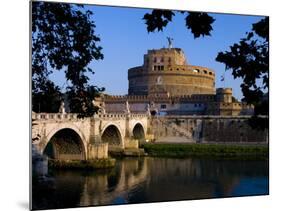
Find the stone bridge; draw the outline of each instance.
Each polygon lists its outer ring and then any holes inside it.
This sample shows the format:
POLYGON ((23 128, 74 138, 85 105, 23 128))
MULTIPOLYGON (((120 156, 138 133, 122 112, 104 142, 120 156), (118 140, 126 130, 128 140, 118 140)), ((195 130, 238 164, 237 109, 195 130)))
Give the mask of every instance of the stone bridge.
POLYGON ((40 154, 44 154, 51 158, 65 160, 65 159, 80 160, 85 160, 95 158, 103 158, 107 157, 107 152, 109 151, 131 149, 137 149, 140 140, 145 140, 148 132, 149 122, 149 117, 147 114, 119 113, 97 114, 92 117, 84 118, 78 118, 78 115, 73 113, 32 113, 32 144, 40 154))

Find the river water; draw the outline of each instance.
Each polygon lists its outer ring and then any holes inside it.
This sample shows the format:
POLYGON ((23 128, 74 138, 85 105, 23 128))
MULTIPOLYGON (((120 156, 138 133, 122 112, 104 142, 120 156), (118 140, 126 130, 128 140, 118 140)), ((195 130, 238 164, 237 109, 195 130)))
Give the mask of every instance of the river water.
POLYGON ((49 178, 47 182, 39 183, 33 180, 33 195, 32 199, 33 209, 67 208, 81 206, 92 206, 135 203, 155 202, 177 200, 185 200, 205 198, 230 197, 239 196, 260 195, 269 194, 268 161, 250 161, 228 160, 196 159, 189 158, 187 159, 162 158, 142 157, 144 158, 128 158, 117 160, 116 166, 112 169, 108 170, 100 170, 91 172, 79 171, 49 171, 49 178))

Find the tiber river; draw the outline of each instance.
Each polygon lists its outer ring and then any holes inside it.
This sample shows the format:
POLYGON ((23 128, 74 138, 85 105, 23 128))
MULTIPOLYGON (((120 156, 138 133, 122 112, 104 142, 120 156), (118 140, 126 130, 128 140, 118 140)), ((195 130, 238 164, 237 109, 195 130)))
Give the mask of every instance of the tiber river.
POLYGON ((185 200, 205 198, 228 197, 238 196, 261 195, 269 193, 268 161, 249 161, 227 160, 222 161, 206 159, 179 159, 143 157, 145 158, 126 158, 121 160, 117 160, 116 165, 112 170, 100 170, 91 172, 79 171, 49 171, 50 179, 47 183, 40 185, 33 184, 33 209, 65 208, 81 206, 90 206, 120 204, 136 203, 155 202, 177 200, 185 200))

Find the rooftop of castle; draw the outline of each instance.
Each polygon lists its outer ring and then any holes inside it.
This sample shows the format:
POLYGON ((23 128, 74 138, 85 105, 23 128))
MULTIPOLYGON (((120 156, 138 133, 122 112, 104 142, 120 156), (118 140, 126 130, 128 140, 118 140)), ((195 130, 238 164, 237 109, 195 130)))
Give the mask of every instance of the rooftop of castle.
POLYGON ((163 52, 174 51, 180 53, 184 53, 182 49, 180 48, 168 48, 162 47, 164 48, 156 49, 150 49, 149 48, 148 53, 163 52))

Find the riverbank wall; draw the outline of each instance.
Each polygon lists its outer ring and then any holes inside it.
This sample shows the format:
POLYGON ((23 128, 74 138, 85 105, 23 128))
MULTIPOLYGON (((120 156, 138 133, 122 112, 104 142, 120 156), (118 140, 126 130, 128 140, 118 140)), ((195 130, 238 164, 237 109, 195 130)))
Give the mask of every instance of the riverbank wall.
POLYGON ((176 137, 185 141, 182 142, 201 143, 268 143, 268 130, 263 130, 253 129, 249 124, 250 116, 164 116, 162 117, 154 117, 151 122, 151 126, 156 142, 166 137, 176 137))

